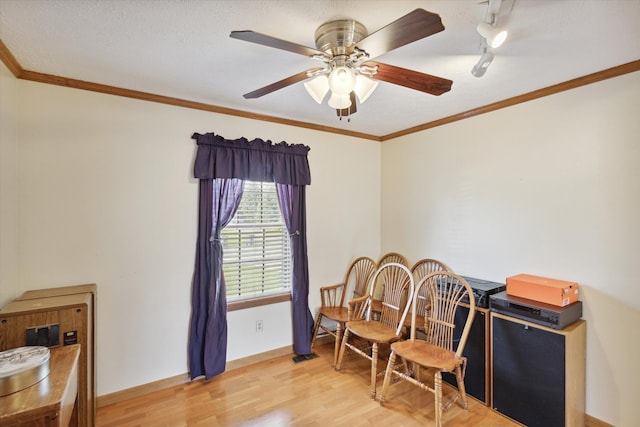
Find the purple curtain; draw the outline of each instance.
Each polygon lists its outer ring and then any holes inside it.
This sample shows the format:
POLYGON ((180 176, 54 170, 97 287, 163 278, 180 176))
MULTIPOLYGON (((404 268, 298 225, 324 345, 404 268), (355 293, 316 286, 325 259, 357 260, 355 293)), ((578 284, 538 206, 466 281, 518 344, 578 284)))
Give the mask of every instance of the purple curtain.
POLYGON ((200 183, 200 202, 196 261, 192 289, 192 311, 189 346, 189 359, 191 379, 203 375, 208 379, 225 371, 226 359, 227 324, 226 317, 227 313, 226 290, 222 268, 223 253, 220 238, 220 231, 230 222, 238 207, 243 193, 244 181, 237 179, 202 179, 200 183))
POLYGON ((245 180, 297 185, 310 185, 310 171, 307 156, 310 147, 299 144, 290 145, 285 142, 274 144, 270 141, 259 139, 249 141, 245 138, 233 140, 227 140, 220 136, 209 133, 203 135, 195 133, 192 138, 197 140, 198 150, 194 167, 194 177, 201 179, 224 178, 237 178, 245 180))
POLYGON ((294 351, 298 354, 310 354, 310 343, 313 326, 313 320, 308 305, 308 266, 306 240, 305 185, 310 185, 310 172, 307 155, 310 148, 300 144, 274 143, 258 139, 249 141, 245 138, 230 141, 212 133, 202 134, 194 133, 192 137, 198 146, 194 167, 194 176, 200 180, 199 221, 195 268, 192 289, 192 313, 189 346, 189 364, 192 379, 204 375, 208 379, 224 371, 226 359, 227 331, 226 314, 226 292, 222 268, 222 249, 219 239, 219 233, 232 218, 238 206, 242 193, 244 180, 271 182, 284 185, 278 191, 281 210, 290 233, 292 254, 292 286, 294 351))
POLYGON ((308 305, 309 281, 307 252, 305 194, 305 186, 301 185, 276 184, 279 204, 288 230, 290 234, 290 243, 292 258, 292 301, 293 346, 295 354, 311 354, 310 344, 313 334, 314 320, 308 305))

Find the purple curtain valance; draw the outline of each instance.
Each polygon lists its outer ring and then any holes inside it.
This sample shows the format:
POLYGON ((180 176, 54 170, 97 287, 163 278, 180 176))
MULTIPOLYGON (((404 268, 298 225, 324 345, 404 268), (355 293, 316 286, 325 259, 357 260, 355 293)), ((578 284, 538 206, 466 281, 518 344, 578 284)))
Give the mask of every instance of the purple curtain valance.
POLYGON ((310 147, 300 144, 288 144, 284 141, 274 145, 270 140, 255 139, 249 142, 246 138, 228 140, 213 133, 200 134, 195 132, 191 137, 199 144, 194 166, 194 177, 200 179, 235 178, 253 181, 272 182, 291 185, 310 185, 310 170, 307 155, 310 147))

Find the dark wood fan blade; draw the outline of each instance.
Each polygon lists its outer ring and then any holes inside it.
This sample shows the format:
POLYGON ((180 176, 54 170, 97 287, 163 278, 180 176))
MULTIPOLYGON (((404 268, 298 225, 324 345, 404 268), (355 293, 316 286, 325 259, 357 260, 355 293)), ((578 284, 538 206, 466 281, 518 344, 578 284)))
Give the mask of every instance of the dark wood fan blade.
POLYGON ((313 73, 323 69, 320 67, 310 69, 296 74, 279 81, 250 92, 243 95, 244 98, 247 99, 257 98, 304 80, 308 78, 308 73, 313 73))
POLYGON ((369 61, 363 64, 369 66, 378 66, 377 72, 372 78, 438 96, 446 92, 450 91, 453 81, 435 76, 382 63, 369 61))
POLYGON ((348 117, 353 114, 357 112, 356 100, 356 96, 354 91, 353 90, 350 94, 351 105, 347 108, 341 109, 336 109, 336 113, 338 117, 342 118, 343 117, 348 117))
POLYGON ((252 31, 248 30, 244 31, 232 31, 229 37, 250 42, 291 52, 310 57, 317 55, 323 55, 323 52, 316 49, 279 39, 252 31))
POLYGON ((365 51, 371 59, 397 48, 444 30, 443 24, 439 15, 422 9, 417 9, 369 35, 355 45, 357 48, 365 51))

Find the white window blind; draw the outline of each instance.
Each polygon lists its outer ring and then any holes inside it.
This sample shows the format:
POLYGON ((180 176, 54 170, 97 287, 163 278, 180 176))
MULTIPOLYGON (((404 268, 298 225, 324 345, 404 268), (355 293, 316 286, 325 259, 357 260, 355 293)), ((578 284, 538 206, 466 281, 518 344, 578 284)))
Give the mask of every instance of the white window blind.
POLYGON ((233 219, 221 232, 221 236, 224 254, 223 261, 223 268, 226 285, 227 299, 232 301, 259 297, 267 295, 288 292, 291 286, 291 264, 289 235, 280 212, 274 183, 267 183, 246 181, 240 205, 233 219))

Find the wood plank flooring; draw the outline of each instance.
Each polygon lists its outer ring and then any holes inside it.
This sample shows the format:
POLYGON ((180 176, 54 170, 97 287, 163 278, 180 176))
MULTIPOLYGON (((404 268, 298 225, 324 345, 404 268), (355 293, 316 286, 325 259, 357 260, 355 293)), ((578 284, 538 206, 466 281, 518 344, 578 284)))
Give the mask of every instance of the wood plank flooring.
MULTIPOLYGON (((332 369, 333 343, 315 347, 318 358, 296 363, 292 361, 292 355, 283 356, 226 372, 208 381, 199 379, 189 383, 99 408, 96 423, 97 427, 172 426, 306 426, 368 426, 377 425, 400 426, 434 426, 433 395, 403 380, 391 385, 384 408, 369 398, 370 361, 354 354, 346 355, 341 372, 332 369)), ((444 415, 444 423, 448 426, 500 427, 514 427, 518 425, 470 397, 468 412, 455 403, 444 415)), ((454 389, 445 384, 444 393, 452 393, 454 389)), ((380 392, 383 378, 380 374, 378 386, 380 392)), ((387 364, 380 361, 379 367, 382 371, 387 364)))

